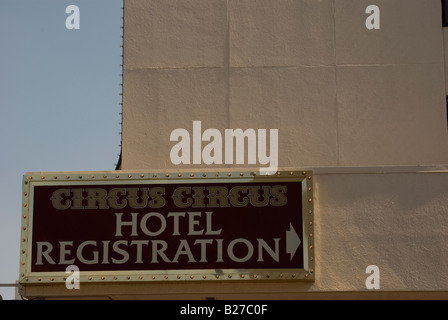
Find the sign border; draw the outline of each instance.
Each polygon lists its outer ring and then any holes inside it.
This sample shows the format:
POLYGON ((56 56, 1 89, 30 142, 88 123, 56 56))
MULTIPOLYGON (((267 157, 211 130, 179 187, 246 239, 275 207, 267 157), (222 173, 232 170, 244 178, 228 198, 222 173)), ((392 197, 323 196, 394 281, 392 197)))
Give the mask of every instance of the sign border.
POLYGON ((21 226, 20 265, 19 281, 20 285, 37 284, 65 283, 69 274, 64 272, 31 272, 32 260, 32 238, 34 186, 45 185, 53 186, 66 184, 77 185, 115 184, 167 183, 214 183, 219 181, 248 183, 255 182, 296 181, 302 183, 302 207, 303 243, 304 269, 216 269, 148 270, 100 271, 80 271, 80 283, 115 283, 197 281, 245 281, 264 280, 315 281, 314 215, 313 180, 313 172, 309 170, 290 170, 288 171, 279 171, 273 175, 262 175, 255 171, 200 171, 182 172, 166 171, 152 172, 118 171, 60 172, 27 173, 23 178, 23 194, 21 226))

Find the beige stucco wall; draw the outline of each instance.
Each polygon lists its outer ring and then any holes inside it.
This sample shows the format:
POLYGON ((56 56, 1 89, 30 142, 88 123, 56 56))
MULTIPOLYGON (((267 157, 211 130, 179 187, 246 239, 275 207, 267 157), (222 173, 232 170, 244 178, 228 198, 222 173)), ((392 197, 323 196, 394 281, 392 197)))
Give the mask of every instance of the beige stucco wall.
POLYGON ((319 285, 326 290, 330 289, 359 290, 365 285, 365 270, 368 265, 377 265, 381 272, 381 290, 403 290, 407 291, 448 290, 448 247, 447 243, 448 231, 448 188, 448 178, 447 171, 441 172, 437 168, 393 167, 389 168, 334 170, 325 169, 321 175, 317 169, 316 186, 317 190, 316 245, 320 261, 317 265, 321 269, 319 285))
MULTIPOLYGON (((124 13, 124 60, 123 169, 158 168, 175 168, 168 157, 173 143, 168 139, 175 128, 184 128, 192 132, 192 120, 202 120, 202 128, 231 129, 279 129, 279 165, 285 167, 316 166, 414 165, 447 163, 448 153, 445 94, 444 38, 441 25, 440 0, 373 1, 380 7, 381 30, 369 30, 365 27, 366 7, 374 3, 365 0, 321 1, 297 0, 178 0, 150 1, 126 0, 124 13)), ((183 165, 181 169, 202 166, 183 165)))

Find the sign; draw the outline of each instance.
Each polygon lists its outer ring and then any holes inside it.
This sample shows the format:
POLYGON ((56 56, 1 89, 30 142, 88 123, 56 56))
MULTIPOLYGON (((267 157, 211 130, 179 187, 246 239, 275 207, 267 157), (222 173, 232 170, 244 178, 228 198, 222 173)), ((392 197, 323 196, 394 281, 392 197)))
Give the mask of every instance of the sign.
POLYGON ((129 173, 115 171, 104 173, 96 172, 76 174, 29 174, 24 177, 24 185, 20 282, 25 283, 47 283, 64 281, 66 268, 71 265, 80 269, 81 281, 100 282, 118 281, 239 280, 314 280, 312 172, 306 171, 279 172, 273 176, 261 176, 254 172, 156 173, 129 173))

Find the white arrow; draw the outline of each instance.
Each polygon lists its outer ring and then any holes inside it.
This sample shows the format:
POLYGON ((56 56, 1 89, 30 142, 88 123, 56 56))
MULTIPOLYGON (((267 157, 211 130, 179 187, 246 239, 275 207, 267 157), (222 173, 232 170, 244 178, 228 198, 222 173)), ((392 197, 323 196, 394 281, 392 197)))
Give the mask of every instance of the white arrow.
POLYGON ((298 248, 301 243, 301 241, 299 237, 293 227, 291 223, 290 224, 290 230, 286 232, 286 252, 291 255, 290 256, 290 261, 293 258, 298 248))

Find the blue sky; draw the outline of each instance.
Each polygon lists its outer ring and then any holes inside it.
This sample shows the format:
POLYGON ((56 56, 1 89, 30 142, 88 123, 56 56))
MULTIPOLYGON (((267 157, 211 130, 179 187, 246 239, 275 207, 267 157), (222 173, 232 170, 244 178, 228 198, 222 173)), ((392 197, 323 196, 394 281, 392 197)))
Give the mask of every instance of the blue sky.
MULTIPOLYGON (((22 195, 21 185, 22 177, 26 172, 43 171, 113 170, 120 154, 121 90, 121 70, 122 0, 0 0, 0 145, 1 149, 0 170, 0 283, 13 283, 18 279, 19 265, 20 222, 22 195), (80 30, 67 30, 65 23, 67 17, 66 8, 70 5, 77 5, 80 11, 80 30)), ((14 299, 14 289, 0 288, 0 294, 6 299, 14 299)))

